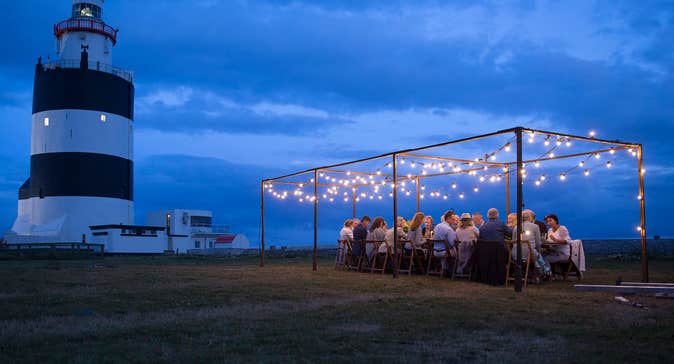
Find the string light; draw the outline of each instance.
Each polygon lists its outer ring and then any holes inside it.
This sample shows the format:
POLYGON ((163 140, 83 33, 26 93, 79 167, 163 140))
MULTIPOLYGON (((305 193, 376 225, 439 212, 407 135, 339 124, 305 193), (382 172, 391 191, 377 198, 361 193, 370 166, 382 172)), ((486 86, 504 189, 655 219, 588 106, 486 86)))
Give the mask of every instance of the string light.
POLYGON ((560 180, 562 180, 562 181, 566 180, 566 175, 565 173, 561 173, 560 176, 560 180))
POLYGON ((567 139, 566 144, 565 142, 566 147, 570 147, 571 146, 571 142, 570 139, 567 139))
POLYGON ((556 144, 557 146, 561 146, 562 142, 561 138, 558 137, 556 140, 556 144))
POLYGON ((615 151, 612 147, 609 151, 610 154, 615 154, 615 151))
POLYGON ((585 177, 586 176, 589 176, 590 174, 590 172, 587 168, 584 172, 585 177))
POLYGON ((478 192, 479 190, 478 186, 475 186, 474 188, 474 192, 478 192))
POLYGON ((504 147, 504 149, 506 152, 510 152, 511 148, 511 143, 507 143, 504 147))
POLYGON ((452 183, 452 186, 451 184, 452 189, 456 189, 457 187, 456 183, 452 183))
POLYGON ((463 192, 459 194, 459 198, 462 199, 464 198, 464 193, 463 192))
POLYGON ((580 161, 579 163, 579 167, 584 167, 585 163, 585 161, 580 161))
POLYGON ((448 199, 448 195, 446 194, 444 194, 443 199, 446 200, 448 199))
POLYGON ((645 174, 646 171, 645 168, 642 168, 640 172, 641 172, 642 175, 645 174))
POLYGON ((400 159, 400 164, 405 164, 405 159, 403 158, 400 159))
POLYGON ((606 167, 609 168, 613 167, 612 166, 612 165, 611 161, 607 161, 606 163, 606 167))
POLYGON ((411 161, 410 167, 411 166, 413 168, 415 168, 416 165, 414 161, 411 161))
POLYGON ((592 130, 589 132, 590 137, 593 138, 596 136, 596 132, 592 130))
POLYGON ((550 142, 551 137, 549 134, 544 140, 544 145, 547 146, 551 143, 550 142))
POLYGON ((554 158, 555 155, 554 152, 550 151, 552 152, 549 152, 549 156, 550 158, 554 158))
POLYGON ((543 181, 547 178, 546 177, 545 175, 541 175, 540 178, 541 181, 543 181))
POLYGON ((538 186, 540 186, 541 182, 539 178, 538 180, 535 181, 535 185, 538 186))
POLYGON ((537 160, 534 164, 534 165, 537 169, 540 165, 540 162, 538 161, 537 160))
POLYGON ((637 194, 637 199, 640 200, 643 198, 641 194, 639 194, 638 196, 637 194))

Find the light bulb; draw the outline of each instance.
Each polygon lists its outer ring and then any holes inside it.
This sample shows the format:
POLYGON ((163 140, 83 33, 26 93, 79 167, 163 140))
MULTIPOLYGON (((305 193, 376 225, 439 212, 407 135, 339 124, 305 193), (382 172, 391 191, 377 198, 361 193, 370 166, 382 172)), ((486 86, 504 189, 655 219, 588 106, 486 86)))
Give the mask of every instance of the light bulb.
POLYGON ((611 161, 607 161, 606 166, 607 168, 611 168, 612 166, 611 161))
POLYGON ((565 179, 566 181, 566 175, 563 173, 561 173, 560 176, 560 180, 564 181, 565 179))
POLYGON ((585 177, 586 176, 589 176, 590 174, 590 172, 587 168, 584 172, 585 177))

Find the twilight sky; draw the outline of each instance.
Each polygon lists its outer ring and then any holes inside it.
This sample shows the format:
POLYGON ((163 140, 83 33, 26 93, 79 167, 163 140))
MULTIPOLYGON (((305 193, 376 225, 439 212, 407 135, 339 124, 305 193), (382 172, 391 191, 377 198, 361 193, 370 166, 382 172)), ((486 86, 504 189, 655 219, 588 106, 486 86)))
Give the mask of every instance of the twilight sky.
MULTIPOLYGON (((145 223, 145 212, 168 207, 213 209, 216 222, 231 224, 235 232, 244 232, 255 245, 259 231, 259 180, 303 169, 519 126, 582 134, 595 129, 599 137, 644 143, 648 235, 673 236, 674 230, 665 215, 672 203, 674 101, 674 1, 540 1, 502 2, 380 1, 108 0, 102 13, 105 21, 121 30, 113 54, 114 65, 134 71, 136 90, 135 149, 136 223, 145 223)), ((0 165, 0 231, 8 230, 16 215, 17 190, 29 175, 30 118, 34 64, 38 56, 54 55, 53 24, 69 16, 70 0, 4 2, 0 18, 5 30, 3 56, 0 61, 0 165)), ((537 188, 532 175, 525 185, 526 204, 540 215, 556 212, 575 238, 608 237, 637 237, 638 214, 636 160, 624 152, 612 160, 614 168, 602 168, 605 158, 595 162, 590 178, 576 170, 565 183, 556 178, 537 188)), ((279 245, 308 243, 311 238, 311 206, 292 200, 269 201, 268 242, 279 245)), ((450 183, 456 182, 466 189, 466 198, 424 202, 422 210, 436 217, 450 207, 460 212, 504 208, 502 189, 494 184, 473 194, 474 180, 438 180, 433 188, 451 193, 450 183)), ((344 217, 351 215, 350 204, 322 202, 320 241, 332 244, 344 217)), ((362 203, 358 214, 382 215, 391 222, 390 200, 362 203)), ((493 145, 467 146, 449 153, 470 158, 500 146, 504 140, 493 145)), ((553 176, 572 167, 577 160, 550 166, 547 174, 553 176)), ((401 215, 412 216, 413 205, 403 203, 401 215)), ((362 170, 377 170, 375 163, 362 170)), ((531 149, 532 157, 543 150, 531 149)))

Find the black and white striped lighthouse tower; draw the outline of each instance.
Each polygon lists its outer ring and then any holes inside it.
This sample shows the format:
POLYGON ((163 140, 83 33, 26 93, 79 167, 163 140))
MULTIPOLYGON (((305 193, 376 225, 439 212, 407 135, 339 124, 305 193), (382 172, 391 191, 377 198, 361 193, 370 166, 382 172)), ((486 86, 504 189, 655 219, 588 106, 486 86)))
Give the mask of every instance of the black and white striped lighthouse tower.
POLYGON ((35 72, 32 121, 30 177, 19 190, 18 216, 12 228, 15 240, 44 240, 64 242, 81 241, 83 234, 90 234, 89 226, 105 224, 133 224, 133 131, 134 87, 131 73, 112 66, 112 48, 116 44, 118 31, 102 20, 103 0, 74 0, 71 17, 53 26, 58 59, 53 61, 38 60, 35 72))

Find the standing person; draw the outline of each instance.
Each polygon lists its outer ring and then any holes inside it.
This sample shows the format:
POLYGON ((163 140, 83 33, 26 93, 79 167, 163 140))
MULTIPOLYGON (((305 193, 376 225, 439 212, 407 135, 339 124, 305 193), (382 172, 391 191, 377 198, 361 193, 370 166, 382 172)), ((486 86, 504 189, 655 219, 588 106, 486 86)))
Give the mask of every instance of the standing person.
POLYGON ((432 216, 428 215, 424 217, 424 222, 422 226, 422 234, 424 239, 432 239, 433 237, 434 223, 432 216))
POLYGON ((361 253, 361 242, 367 239, 368 227, 371 220, 369 216, 365 215, 361 218, 361 222, 353 228, 353 233, 352 254, 355 256, 359 256, 361 253))
POLYGON ((360 220, 358 218, 354 217, 353 219, 352 217, 353 225, 351 225, 355 228, 360 222, 360 220))
MULTIPOLYGON (((373 222, 367 235, 366 240, 371 241, 385 241, 386 235, 386 223, 383 217, 376 217, 373 222)), ((367 242, 366 245, 366 253, 367 257, 371 260, 373 253, 374 248, 374 244, 367 242)))
POLYGON ((482 227, 479 232, 480 239, 485 240, 494 241, 498 241, 505 245, 505 238, 512 235, 512 230, 503 222, 498 220, 499 216, 498 210, 494 208, 490 208, 487 213, 488 221, 484 223, 482 227))
POLYGON ((479 230, 484 223, 485 223, 481 212, 474 212, 472 216, 473 218, 473 223, 475 227, 479 230))
POLYGON ((459 253, 458 257, 459 261, 457 267, 457 273, 463 274, 466 268, 469 264, 474 250, 474 246, 479 236, 479 232, 477 228, 474 227, 472 218, 470 213, 462 213, 460 223, 456 231, 456 237, 459 242, 459 253))
POLYGON ((421 230, 421 226, 424 219, 424 214, 421 212, 417 212, 414 216, 410 224, 409 230, 407 234, 410 243, 406 243, 405 246, 406 249, 411 249, 410 244, 414 244, 415 248, 416 247, 420 249, 424 241, 421 230))
POLYGON ((568 230, 565 226, 559 224, 559 220, 556 214, 550 214, 545 217, 546 223, 550 228, 548 229, 547 240, 551 245, 550 251, 544 255, 545 261, 549 264, 567 261, 570 256, 570 246, 568 243, 571 239, 568 230))
MULTIPOLYGON (((442 222, 435 227, 434 232, 434 239, 447 241, 450 252, 448 252, 444 246, 435 245, 434 250, 434 256, 441 258, 445 258, 447 254, 451 254, 456 240, 456 232, 451 228, 450 223, 453 219, 454 211, 447 211, 442 217, 442 222)), ((449 269, 446 259, 442 259, 442 267, 443 271, 449 273, 449 269)))

